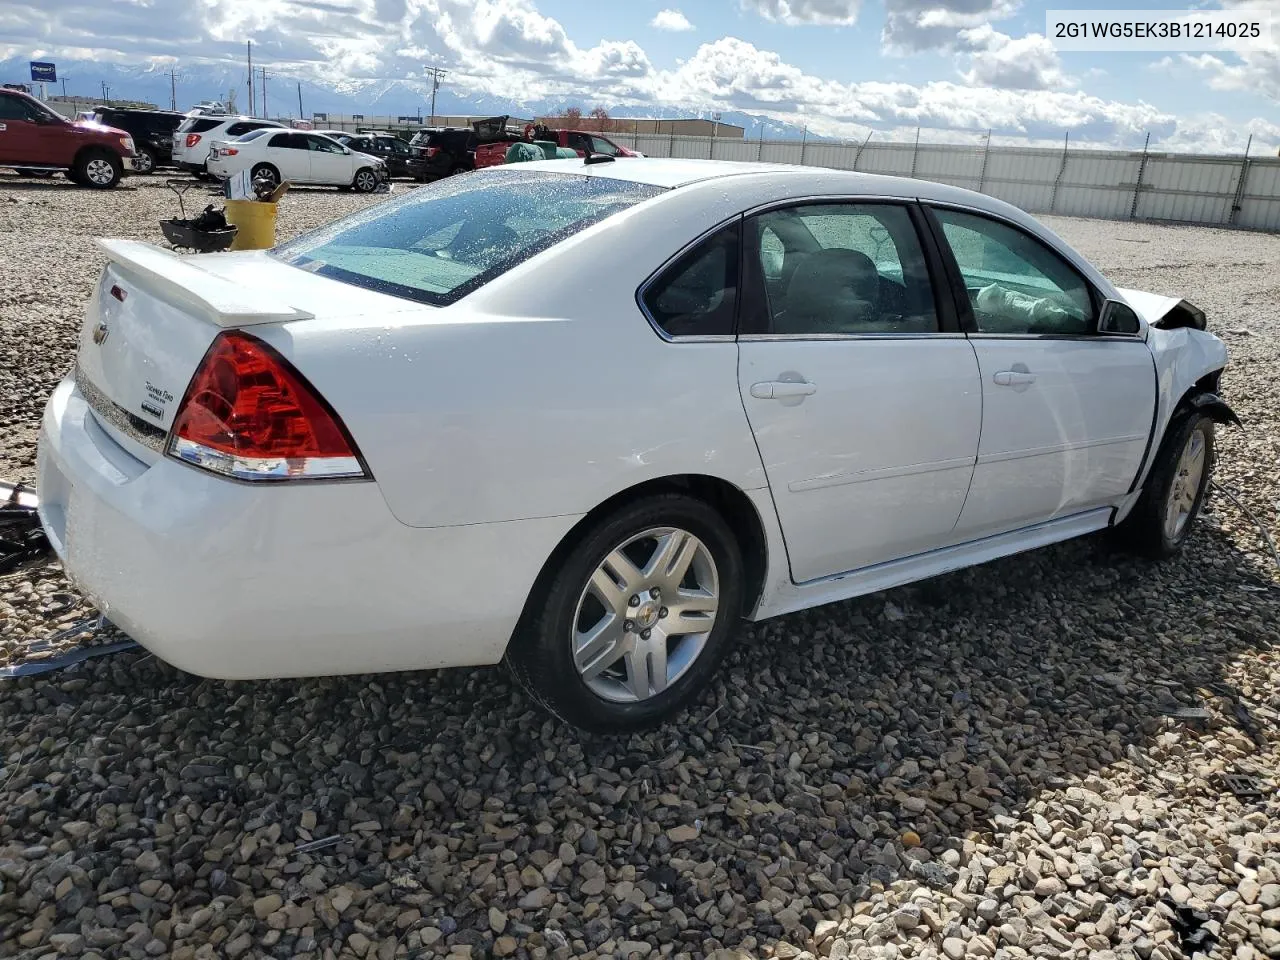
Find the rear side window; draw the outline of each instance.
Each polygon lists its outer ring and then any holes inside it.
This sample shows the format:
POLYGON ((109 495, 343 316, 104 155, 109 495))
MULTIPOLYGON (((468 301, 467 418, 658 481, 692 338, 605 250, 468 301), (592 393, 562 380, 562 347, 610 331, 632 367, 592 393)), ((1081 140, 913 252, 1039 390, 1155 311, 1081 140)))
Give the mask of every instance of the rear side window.
POLYGON ((670 337, 731 335, 734 331, 734 318, 737 298, 739 265, 739 223, 733 223, 700 242, 673 263, 644 289, 643 304, 654 323, 670 337))
POLYGON ((191 117, 184 121, 178 128, 178 132, 189 133, 205 133, 220 125, 223 121, 217 118, 197 117, 191 117))
POLYGON ((661 193, 663 188, 600 177, 564 175, 500 169, 468 176, 448 178, 350 216, 279 247, 274 254, 292 265, 351 284, 432 305, 447 305, 571 235, 661 193))
POLYGON ((753 332, 803 337, 930 333, 938 330, 933 290, 918 236, 907 209, 895 204, 831 203, 799 206, 764 213, 750 220, 750 255, 757 260, 764 283, 769 317, 767 329, 753 332))
POLYGON ((264 127, 264 125, 250 122, 238 122, 230 125, 225 133, 232 137, 238 137, 250 131, 264 127))
POLYGON ((254 140, 270 132, 271 128, 259 128, 261 129, 252 130, 244 134, 238 138, 238 142, 245 142, 254 140))

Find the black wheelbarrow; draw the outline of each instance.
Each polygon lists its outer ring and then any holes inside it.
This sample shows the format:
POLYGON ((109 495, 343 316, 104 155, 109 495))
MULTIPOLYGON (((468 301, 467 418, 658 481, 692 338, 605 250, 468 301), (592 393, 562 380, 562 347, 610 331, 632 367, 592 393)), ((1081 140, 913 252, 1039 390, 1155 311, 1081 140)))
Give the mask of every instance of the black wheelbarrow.
POLYGON ((207 253, 225 251, 235 239, 238 228, 227 223, 222 209, 216 210, 210 203, 200 215, 194 218, 186 218, 183 198, 186 191, 198 184, 194 181, 178 179, 168 179, 165 184, 177 194, 182 216, 178 218, 160 220, 160 227, 165 237, 173 247, 190 249, 197 253, 207 253))

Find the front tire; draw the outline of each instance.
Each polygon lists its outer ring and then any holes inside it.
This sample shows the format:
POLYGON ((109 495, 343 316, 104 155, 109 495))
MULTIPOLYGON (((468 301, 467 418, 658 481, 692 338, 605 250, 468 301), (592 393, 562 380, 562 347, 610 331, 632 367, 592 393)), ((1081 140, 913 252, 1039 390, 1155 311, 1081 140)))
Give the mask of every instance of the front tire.
POLYGON ((366 167, 357 171, 354 177, 352 184, 355 190, 361 193, 372 193, 378 188, 378 177, 372 169, 366 167))
POLYGON ((703 501, 680 494, 660 494, 635 501, 589 526, 535 587, 505 658, 515 677, 537 702, 568 723, 595 733, 623 733, 653 726, 680 710, 706 685, 727 649, 741 612, 743 564, 737 539, 718 512, 703 501))
POLYGON ((1117 530, 1127 546, 1139 553, 1157 559, 1169 557, 1177 553, 1188 538, 1203 506, 1215 461, 1214 423, 1194 410, 1177 415, 1167 431, 1138 503, 1117 530))
POLYGON ((76 183, 95 189, 110 189, 116 186, 123 175, 123 164, 119 157, 105 150, 88 150, 76 160, 74 170, 76 183))

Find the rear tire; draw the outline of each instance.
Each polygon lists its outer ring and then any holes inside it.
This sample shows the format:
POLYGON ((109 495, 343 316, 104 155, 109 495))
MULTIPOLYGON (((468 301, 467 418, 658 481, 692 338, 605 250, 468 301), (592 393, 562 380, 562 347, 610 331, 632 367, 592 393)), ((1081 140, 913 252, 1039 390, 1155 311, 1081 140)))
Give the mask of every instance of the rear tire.
POLYGON ((505 657, 512 673, 535 701, 566 722, 596 733, 624 733, 655 725, 675 714, 703 689, 724 656, 740 618, 744 566, 736 538, 720 514, 706 502, 681 494, 658 494, 635 501, 589 525, 537 580, 505 657))
POLYGON ((75 180, 78 184, 94 189, 111 189, 118 185, 123 175, 123 164, 118 156, 104 149, 90 149, 81 154, 76 160, 74 167, 75 180))
POLYGON ((357 192, 364 193, 372 193, 377 189, 379 181, 377 175, 371 168, 366 167, 358 170, 355 175, 351 185, 357 192))
POLYGON ((1177 553, 1189 537, 1205 500, 1215 459, 1214 423, 1192 409, 1176 415, 1167 431, 1137 504, 1115 532, 1128 549, 1154 559, 1167 558, 1177 553))
POLYGON ((272 164, 266 163, 259 163, 252 168, 251 173, 251 180, 255 180, 261 176, 269 177, 272 182, 273 188, 281 183, 281 178, 278 170, 272 164))

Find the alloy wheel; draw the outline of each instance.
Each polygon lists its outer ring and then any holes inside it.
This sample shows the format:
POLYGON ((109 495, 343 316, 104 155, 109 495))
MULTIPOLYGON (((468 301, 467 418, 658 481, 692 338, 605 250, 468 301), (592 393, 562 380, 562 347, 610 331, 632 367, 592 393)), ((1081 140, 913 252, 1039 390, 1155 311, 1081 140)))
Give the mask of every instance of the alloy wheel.
POLYGON ((658 527, 639 533, 612 549, 590 577, 579 598, 569 639, 573 661, 585 685, 600 698, 615 703, 639 702, 657 696, 679 680, 697 661, 715 624, 720 606, 719 572, 710 549, 689 531, 674 527, 658 527))
POLYGON ((111 183, 114 177, 114 169, 109 161, 101 158, 95 158, 88 161, 85 168, 85 175, 89 181, 97 185, 106 185, 111 183))
POLYGON ((1166 500, 1164 522, 1165 534, 1169 540, 1176 540, 1182 535, 1194 512, 1205 470, 1207 446, 1204 435, 1200 430, 1192 430, 1179 460, 1166 500))
POLYGON ((376 178, 372 172, 365 170, 361 170, 356 177, 356 186, 363 192, 372 192, 376 187, 376 178))

